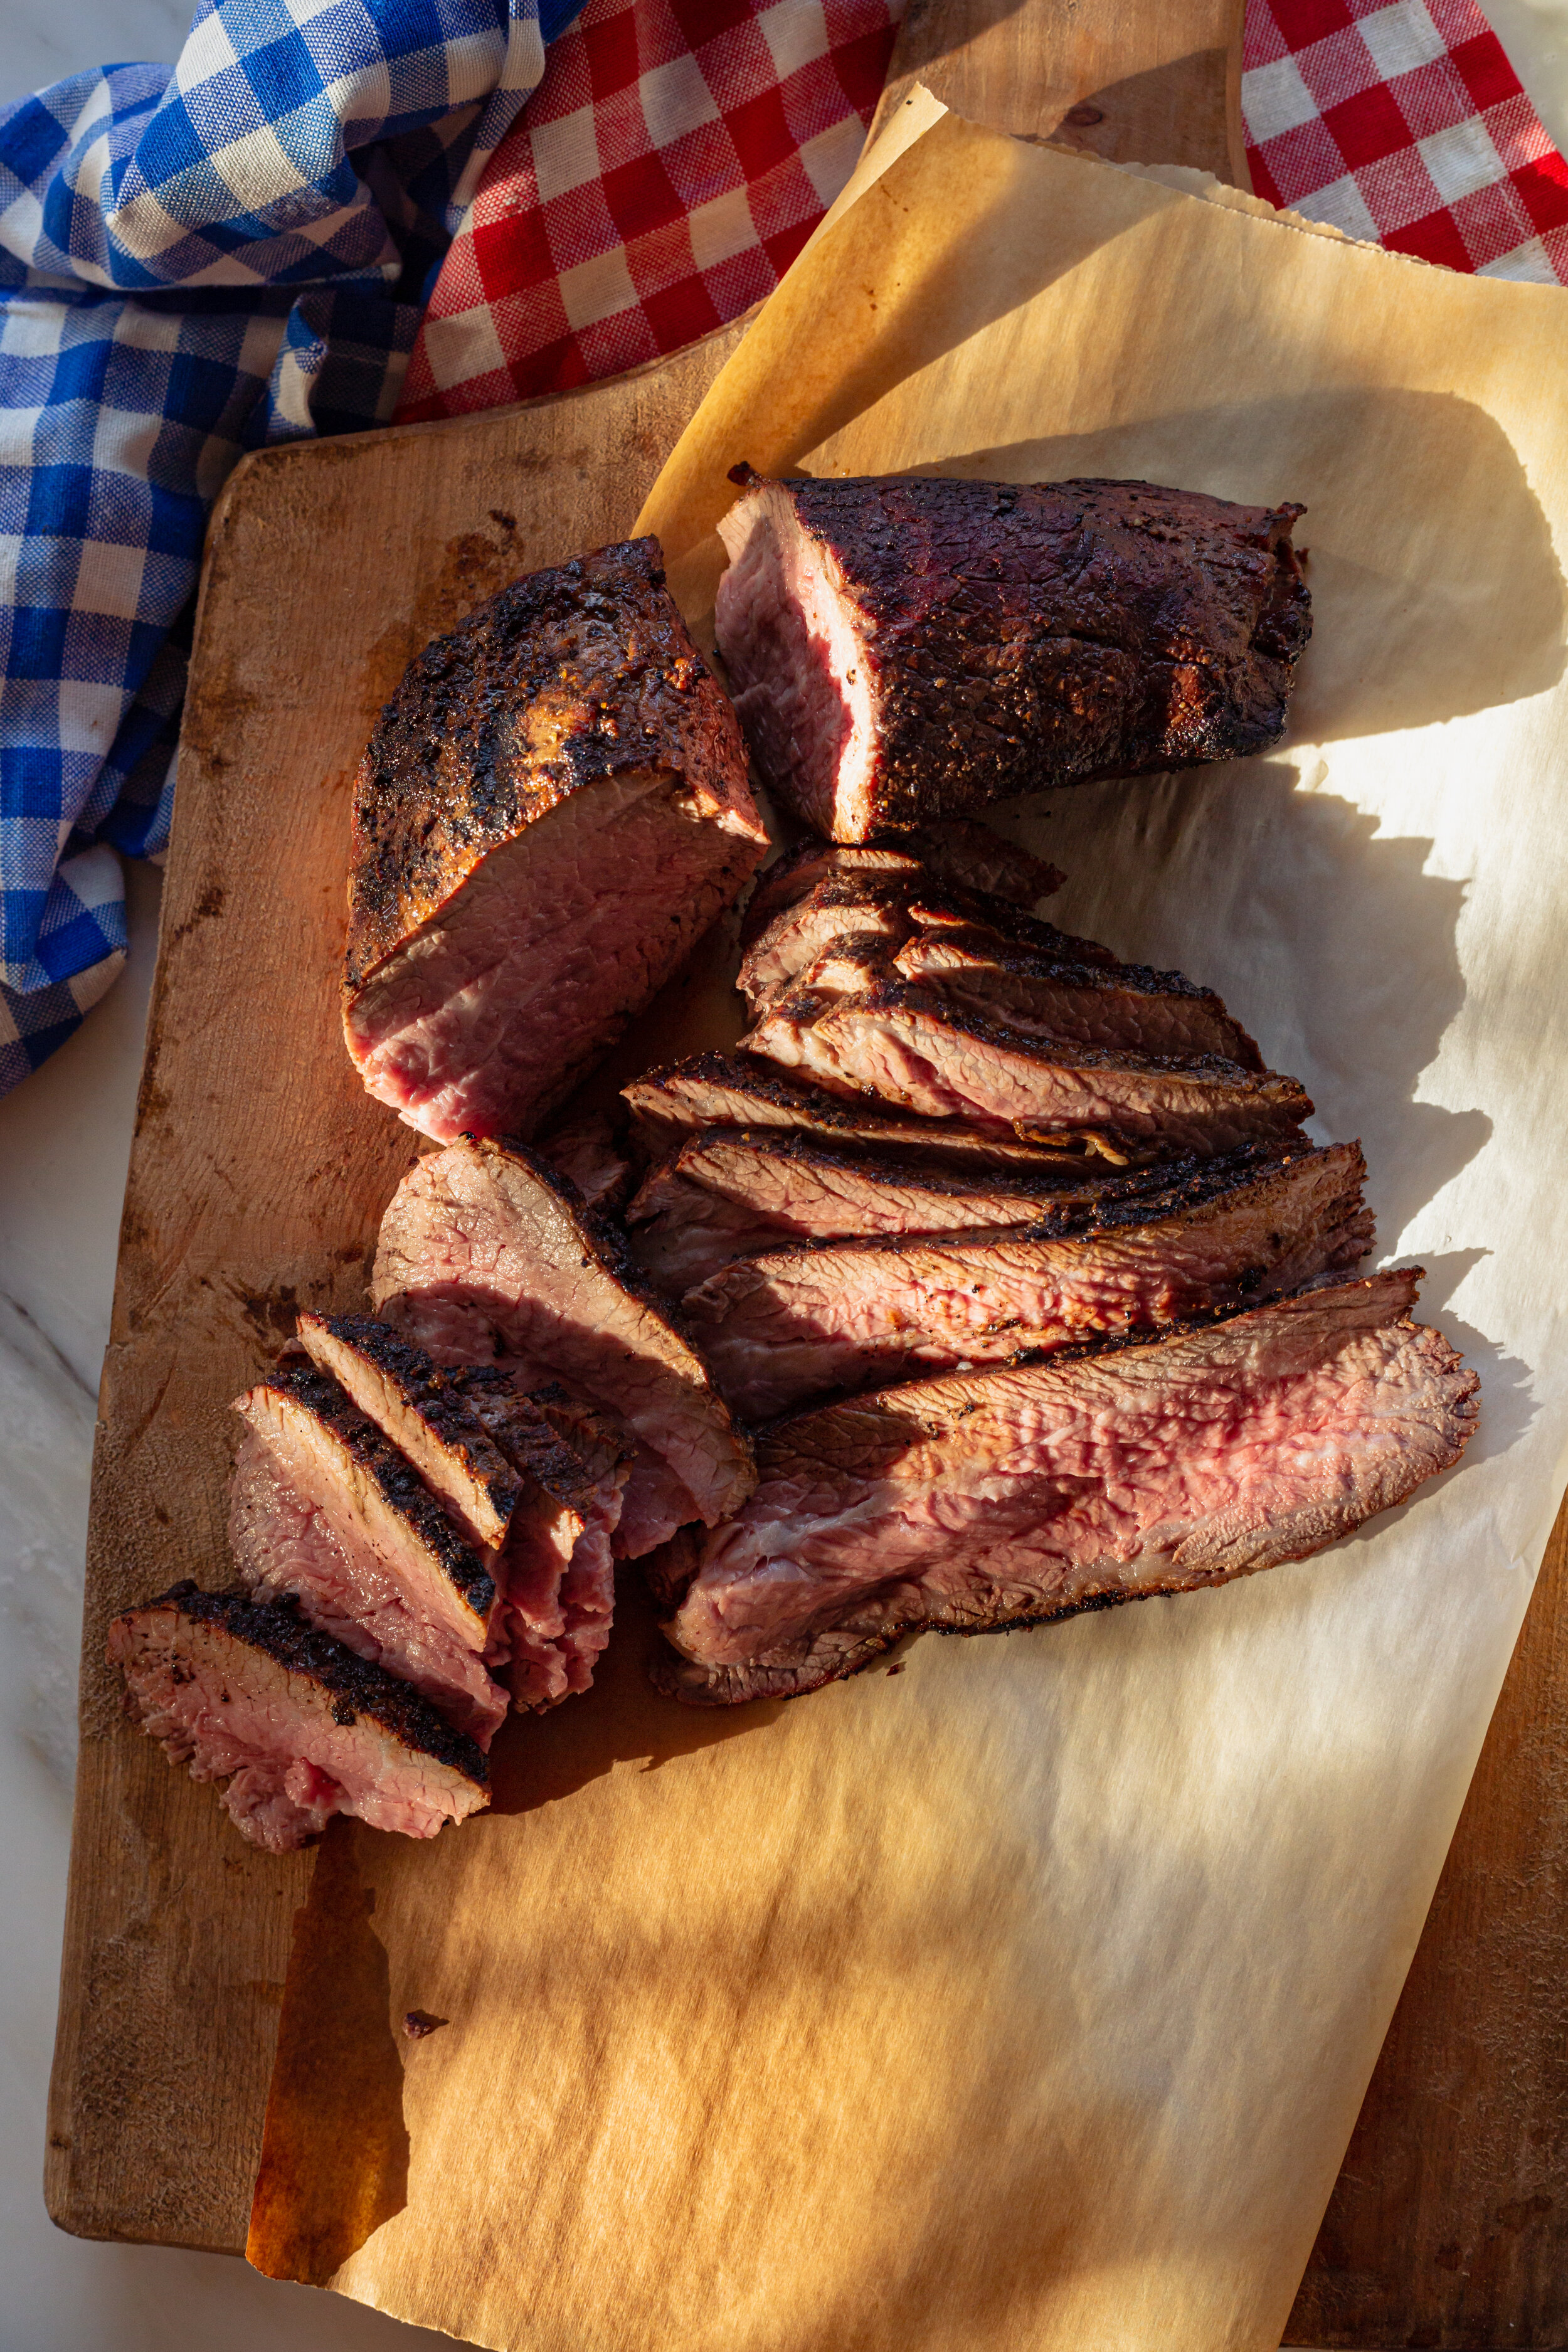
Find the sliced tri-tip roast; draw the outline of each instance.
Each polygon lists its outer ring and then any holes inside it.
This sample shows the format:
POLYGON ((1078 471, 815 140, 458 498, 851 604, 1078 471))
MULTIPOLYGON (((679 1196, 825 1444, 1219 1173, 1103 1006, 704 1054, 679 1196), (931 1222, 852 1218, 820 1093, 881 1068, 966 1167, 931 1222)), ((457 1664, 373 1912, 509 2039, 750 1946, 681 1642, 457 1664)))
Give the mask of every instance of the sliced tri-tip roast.
POLYGON ((661 1159, 689 1139, 716 1126, 799 1134, 840 1147, 862 1146, 919 1155, 931 1164, 978 1174, 988 1170, 1029 1172, 1081 1171, 1086 1160, 1121 1164, 1130 1153, 1096 1133, 1031 1141, 996 1125, 952 1118, 913 1118, 867 1094, 842 1100, 805 1082, 792 1082, 762 1060, 705 1052, 646 1074, 622 1090, 639 1146, 649 1159, 661 1159))
POLYGON ((310 1622, 407 1682, 486 1747, 506 1711, 507 1695, 487 1670, 497 1655, 500 1628, 495 1553, 468 1542, 405 1454, 356 1404, 337 1378, 303 1360, 287 1359, 236 1402, 249 1429, 237 1456, 230 1496, 230 1544, 241 1577, 258 1601, 292 1597, 310 1622))
POLYGON ((458 1142, 420 1160, 404 1179, 383 1220, 372 1284, 376 1311, 444 1364, 509 1363, 529 1384, 557 1379, 573 1393, 621 1417, 638 1443, 615 1543, 623 1557, 638 1558, 690 1519, 712 1525, 738 1507, 754 1480, 751 1455, 700 1356, 665 1310, 616 1229, 587 1210, 572 1182, 523 1147, 489 1140, 458 1142))
POLYGON ((1124 1171, 1077 1155, 1022 1154, 1013 1166, 970 1171, 916 1150, 872 1151, 802 1132, 720 1127, 693 1137, 651 1170, 626 1212, 634 1252, 663 1289, 679 1297, 734 1258, 837 1237, 950 1233, 1018 1226, 1054 1232, 1074 1231, 1101 1204, 1164 1191, 1183 1171, 1167 1163, 1124 1171))
POLYGON ((986 894, 1020 908, 1033 908, 1062 886, 1062 873, 984 824, 957 820, 924 830, 850 846, 811 838, 785 852, 760 874, 742 918, 741 942, 748 950, 784 912, 824 883, 901 877, 926 887, 935 884, 986 894))
POLYGON ((1266 1066, 1256 1042, 1228 1013, 1217 995, 1177 973, 1111 961, 1082 961, 1065 935, 1058 951, 1014 943, 981 928, 919 931, 900 944, 889 958, 893 971, 963 1010, 1027 1034, 1164 1056, 1216 1056, 1255 1072, 1266 1066))
POLYGON ((397 1445, 431 1489, 445 1500, 475 1545, 498 1548, 505 1542, 524 1483, 460 1392, 446 1379, 433 1359, 380 1319, 367 1317, 327 1318, 306 1310, 298 1318, 298 1338, 320 1370, 336 1378, 358 1409, 397 1445))
POLYGON ((1136 481, 1090 479, 1043 484, 891 478, 766 480, 737 467, 743 492, 719 528, 731 561, 718 588, 715 629, 752 754, 780 801, 820 834, 847 844, 973 812, 991 801, 1047 787, 1247 756, 1281 736, 1296 661, 1310 635, 1310 604, 1289 540, 1300 506, 1253 507, 1136 481))
MULTIPOLYGON (((499 1598, 483 1652, 485 1664, 522 1706, 542 1707, 590 1685, 594 1662, 607 1642, 615 1599, 609 1542, 619 1517, 630 1444, 590 1409, 574 1407, 560 1391, 531 1397, 500 1367, 444 1370, 426 1351, 378 1318, 326 1318, 307 1313, 300 1318, 299 1337, 317 1364, 329 1370, 438 1496, 493 1572, 499 1598)), ((289 1504, 309 1508, 302 1496, 279 1496, 275 1476, 260 1487, 257 1468, 243 1455, 236 1477, 235 1549, 244 1567, 262 1551, 257 1506, 262 1495, 272 1507, 265 1524, 275 1538, 264 1583, 269 1591, 296 1591, 313 1616, 321 1609, 322 1568, 304 1576, 297 1537, 284 1549, 277 1540, 289 1504)), ((352 1549, 368 1533, 349 1496, 342 1496, 336 1548, 352 1549)), ((493 1724, 472 1720, 463 1703, 436 1686, 428 1695, 486 1741, 493 1724)), ((330 1628, 356 1647, 365 1647, 364 1628, 332 1622, 330 1628)), ((498 1708, 505 1699, 486 1675, 479 1685, 498 1708)), ((361 1562, 357 1584, 363 1597, 367 1564, 361 1562)))
POLYGON ((615 1596, 612 1541, 618 1526, 633 1448, 623 1430, 607 1416, 575 1402, 556 1383, 530 1395, 502 1366, 455 1368, 444 1375, 521 1476, 527 1498, 514 1515, 502 1563, 502 1611, 507 1656, 503 1675, 518 1705, 540 1710, 591 1685, 595 1664, 609 1640, 615 1596))
POLYGON ((952 1005, 933 990, 889 980, 857 994, 830 1000, 801 989, 784 998, 741 1040, 741 1050, 791 1069, 843 1098, 872 1095, 920 1116, 996 1126, 1032 1139, 1095 1136, 1115 1151, 1153 1145, 1169 1153, 1219 1153, 1250 1141, 1284 1140, 1296 1135, 1313 1106, 1298 1081, 1212 1055, 1175 1058, 1032 1037, 952 1005))
POLYGON ((1323 1287, 1157 1341, 910 1384, 787 1418, 759 1441, 759 1487, 735 1519, 700 1540, 695 1573, 667 1631, 676 1651, 657 1671, 666 1688, 696 1704, 800 1694, 863 1666, 903 1633, 929 1629, 972 1633, 1025 1625, 1150 1594, 1211 1584, 1319 1552, 1458 1460, 1475 1424, 1477 1380, 1438 1332, 1412 1321, 1420 1270, 1399 1269, 1323 1287))
POLYGON ((344 1013, 347 1046, 371 1094, 441 1142, 465 1132, 530 1134, 662 984, 765 854, 768 844, 747 788, 745 751, 732 710, 699 655, 668 592, 656 541, 617 544, 515 582, 416 658, 382 714, 355 781, 344 1013))
POLYGON ((125 1675, 127 1709, 175 1764, 185 1763, 197 1781, 227 1780, 221 1802, 244 1837, 272 1853, 290 1852, 320 1835, 334 1813, 352 1814, 375 1828, 426 1838, 489 1803, 488 1767, 482 1751, 406 1684, 304 1622, 290 1603, 258 1606, 241 1592, 207 1593, 187 1580, 116 1619, 110 1631, 107 1654, 125 1675))
POLYGON ((919 1373, 1008 1361, 1094 1339, 1149 1330, 1287 1291, 1321 1274, 1357 1265, 1373 1244, 1373 1219, 1361 1199, 1366 1167, 1356 1144, 1291 1152, 1261 1146, 1184 1169, 1158 1192, 1103 1201, 1042 1228, 844 1240, 737 1259, 686 1295, 682 1307, 731 1406, 748 1420, 770 1417, 833 1391, 850 1392, 919 1373))

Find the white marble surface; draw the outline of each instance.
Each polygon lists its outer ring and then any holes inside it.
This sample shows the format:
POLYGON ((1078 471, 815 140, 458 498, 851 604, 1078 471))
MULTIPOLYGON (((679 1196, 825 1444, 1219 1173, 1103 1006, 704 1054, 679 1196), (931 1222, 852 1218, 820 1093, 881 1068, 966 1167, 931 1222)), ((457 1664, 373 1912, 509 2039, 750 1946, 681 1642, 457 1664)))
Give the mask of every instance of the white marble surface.
MULTIPOLYGON (((40 2199, 45 2095, 52 2040, 69 1820, 73 1695, 94 1396, 109 1322, 116 1240, 157 924, 157 877, 142 867, 132 876, 132 955, 126 975, 66 1047, 0 1107, 0 1883, 6 1888, 0 1942, 0 2352, 152 2352, 215 2336, 234 2352, 410 2352, 448 2341, 310 2291, 267 2283, 226 2258, 82 2243, 50 2229, 40 2199)), ((0 0, 0 103, 71 70, 109 60, 174 57, 190 11, 178 0, 0 0)), ((1491 0, 1488 13, 1550 133, 1568 147, 1568 0, 1491 0)))

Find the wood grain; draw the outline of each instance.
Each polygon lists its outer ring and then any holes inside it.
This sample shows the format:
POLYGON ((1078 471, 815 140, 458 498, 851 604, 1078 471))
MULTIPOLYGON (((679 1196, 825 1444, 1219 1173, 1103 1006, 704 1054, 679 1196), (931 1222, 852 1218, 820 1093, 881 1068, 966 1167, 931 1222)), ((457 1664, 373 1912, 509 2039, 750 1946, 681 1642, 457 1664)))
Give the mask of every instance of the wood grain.
POLYGON ((964 118, 1024 135, 1073 145, 1118 162, 1190 164, 1248 192, 1251 186, 1240 109, 1242 0, 1100 0, 1092 6, 1068 0, 1050 12, 1006 0, 910 0, 873 133, 917 80, 964 118))
POLYGON ((1568 1502, 1560 1514, 1424 1933, 1290 2318, 1289 2344, 1329 2347, 1426 2347, 1433 2352, 1560 2347, 1568 2342, 1568 1974, 1563 1966, 1568 1900, 1568 1502))
POLYGON ((658 367, 564 398, 462 421, 260 454, 237 471, 212 526, 180 753, 177 803, 95 1449, 81 1688, 82 1734, 47 2173, 49 2212, 77 2233, 237 2251, 243 2247, 290 1939, 312 1864, 256 1854, 224 1830, 211 1800, 124 1721, 102 1646, 111 1615, 185 1575, 209 1585, 227 1580, 224 1488, 232 1444, 226 1405, 306 1305, 332 1311, 361 1305, 377 1219, 413 1152, 415 1139, 363 1093, 342 1047, 338 1013, 351 775, 375 714, 415 652, 510 577, 625 533, 669 446, 744 329, 743 320, 658 367))

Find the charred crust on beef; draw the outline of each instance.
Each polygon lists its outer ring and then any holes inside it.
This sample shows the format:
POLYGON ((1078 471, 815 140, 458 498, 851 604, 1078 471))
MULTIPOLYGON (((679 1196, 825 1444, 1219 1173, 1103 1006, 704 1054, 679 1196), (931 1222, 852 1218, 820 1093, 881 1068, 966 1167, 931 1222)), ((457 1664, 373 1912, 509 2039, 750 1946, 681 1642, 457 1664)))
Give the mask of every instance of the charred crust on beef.
POLYGON ((669 765, 672 745, 695 751, 697 738, 714 738, 728 760, 737 735, 731 710, 668 596, 656 540, 619 542, 515 581, 416 657, 382 713, 356 779, 346 986, 357 990, 480 856, 574 793, 606 776, 669 765))
POLYGON ((498 1592, 489 1570, 461 1537, 405 1455, 355 1406, 337 1379, 309 1363, 288 1358, 258 1384, 291 1400, 328 1431, 367 1478, 372 1479, 392 1511, 416 1529, 466 1608, 482 1622, 490 1615, 498 1592))
POLYGON ((1310 603, 1289 538, 1300 506, 1249 507, 1142 482, 1092 479, 1038 484, 891 478, 751 480, 720 528, 731 561, 720 586, 715 626, 753 751, 772 787, 809 823, 843 842, 916 827, 1024 791, 1254 754, 1280 738, 1296 661, 1310 632, 1310 603))
POLYGON ((409 1685, 307 1623, 290 1600, 258 1606, 242 1591, 207 1591, 184 1579, 163 1592, 121 1614, 117 1623, 128 1624, 156 1611, 169 1610, 261 1653, 279 1667, 316 1683, 333 1703, 330 1711, 340 1724, 358 1715, 368 1716, 409 1750, 423 1753, 481 1788, 489 1787, 489 1763, 477 1743, 449 1723, 409 1685))

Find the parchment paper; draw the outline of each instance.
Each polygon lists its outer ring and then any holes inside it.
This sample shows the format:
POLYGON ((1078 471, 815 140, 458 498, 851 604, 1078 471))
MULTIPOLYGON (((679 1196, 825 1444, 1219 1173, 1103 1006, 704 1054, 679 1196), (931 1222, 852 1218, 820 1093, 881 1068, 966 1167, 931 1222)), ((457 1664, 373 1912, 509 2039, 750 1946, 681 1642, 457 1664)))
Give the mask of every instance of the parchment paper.
POLYGON ((1568 1163, 1558 1102, 1568 1055, 1563 538, 1568 525, 1568 306, 1560 291, 1452 275, 941 117, 820 233, 716 384, 648 505, 694 617, 710 603, 724 467, 1139 476, 1252 501, 1301 498, 1316 622, 1284 748, 1255 762, 1060 794, 1007 820, 1072 875, 1058 919, 1220 988, 1275 1064, 1306 1080, 1326 1134, 1364 1139, 1384 1255, 1427 1265, 1424 1307, 1483 1373, 1482 1426, 1463 1467, 1329 1555, 1226 1588, 1006 1638, 917 1643, 905 1664, 785 1707, 691 1717, 645 1692, 635 1601, 601 1689, 502 1738, 497 1812, 425 1848, 339 1829, 300 1930, 253 2259, 488 2345, 604 2352, 1207 2352, 1276 2345, 1428 1903, 1568 1469, 1568 1353, 1562 1345, 1568 1163), (450 2021, 417 2043, 387 2035, 372 2088, 342 2095, 312 1987, 335 1934, 356 2015, 426 2011, 450 2021), (310 2168, 284 2110, 305 2081, 319 2147, 373 2113, 375 2175, 310 2168))

